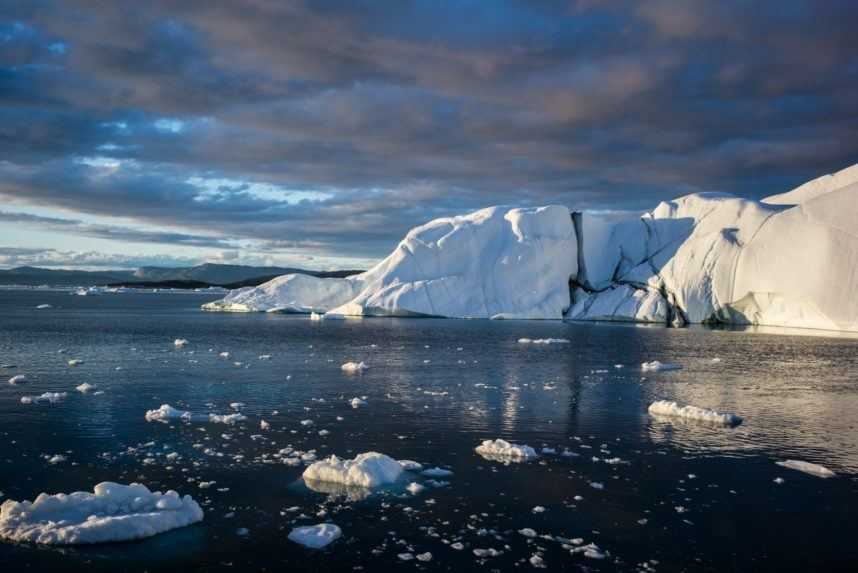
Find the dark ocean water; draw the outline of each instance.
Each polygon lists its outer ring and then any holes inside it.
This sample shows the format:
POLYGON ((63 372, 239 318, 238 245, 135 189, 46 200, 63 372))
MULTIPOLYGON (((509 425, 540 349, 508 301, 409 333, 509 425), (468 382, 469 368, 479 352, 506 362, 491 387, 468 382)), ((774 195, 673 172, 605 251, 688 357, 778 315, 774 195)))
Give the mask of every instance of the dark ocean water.
POLYGON ((37 494, 90 490, 98 481, 141 482, 153 489, 175 489, 200 501, 206 513, 203 523, 137 542, 62 549, 0 543, 1 571, 409 571, 528 571, 536 554, 551 571, 854 571, 858 565, 858 481, 858 340, 847 337, 546 322, 377 319, 314 322, 299 316, 203 313, 198 305, 215 297, 195 294, 127 294, 80 297, 58 292, 0 290, 0 364, 17 366, 0 370, 0 499, 33 499, 37 494), (367 496, 316 493, 299 482, 303 466, 287 466, 272 456, 284 447, 348 457, 369 450, 453 470, 449 485, 413 495, 393 487, 367 496), (741 414, 746 422, 732 429, 659 421, 647 415, 647 405, 660 398, 741 414), (544 455, 538 463, 504 465, 482 459, 473 450, 483 439, 495 439, 576 452, 578 457, 544 455), (146 422, 144 413, 165 403, 196 412, 230 413, 233 402, 242 402, 249 421, 235 425, 146 422), (293 526, 330 521, 342 527, 343 537, 323 551, 311 551, 286 540, 293 526), (571 553, 552 537, 529 538, 517 532, 523 528, 599 546, 604 560, 571 553), (839 475, 824 480, 774 464, 786 458, 822 463, 839 475), (50 391, 69 392, 60 403, 21 404, 20 397, 50 391), (656 360, 681 363, 682 371, 642 374, 640 362, 656 360), (356 377, 342 373, 341 363, 364 360, 371 368, 356 377), (520 338, 569 338, 570 344, 524 345, 520 338), (398 553, 433 554, 430 562, 400 560, 398 553), (74 387, 87 381, 104 394, 79 394, 74 387), (5 383, 14 374, 25 374, 31 382, 21 387, 5 383), (368 405, 354 410, 347 401, 365 395, 368 405), (472 550, 492 548, 500 554, 481 558, 472 550), (175 337, 191 341, 183 350, 173 347, 175 337), (68 461, 51 465, 46 458, 57 453, 68 461), (260 431, 261 418, 272 424, 269 431, 260 431), (201 490, 199 481, 217 482, 201 490), (85 362, 69 368, 72 357, 85 362))

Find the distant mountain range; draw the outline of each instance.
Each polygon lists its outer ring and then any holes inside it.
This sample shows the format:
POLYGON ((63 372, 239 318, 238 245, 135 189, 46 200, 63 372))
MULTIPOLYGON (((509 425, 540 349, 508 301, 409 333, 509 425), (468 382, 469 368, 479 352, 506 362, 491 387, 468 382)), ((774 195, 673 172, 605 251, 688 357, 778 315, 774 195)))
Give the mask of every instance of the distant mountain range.
POLYGON ((305 274, 326 278, 347 276, 363 272, 359 270, 325 271, 315 271, 303 269, 266 266, 262 267, 206 263, 192 267, 177 268, 163 267, 141 267, 135 271, 123 270, 88 271, 44 268, 27 266, 4 270, 0 269, 0 284, 32 286, 42 285, 61 286, 87 286, 117 284, 126 284, 136 286, 156 286, 160 283, 188 284, 195 287, 208 285, 233 287, 260 284, 272 278, 286 274, 305 274))

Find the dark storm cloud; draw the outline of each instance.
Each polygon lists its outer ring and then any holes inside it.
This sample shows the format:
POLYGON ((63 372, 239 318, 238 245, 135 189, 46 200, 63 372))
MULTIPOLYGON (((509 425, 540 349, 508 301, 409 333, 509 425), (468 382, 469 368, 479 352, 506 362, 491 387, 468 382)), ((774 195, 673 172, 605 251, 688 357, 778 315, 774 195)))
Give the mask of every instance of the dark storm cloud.
POLYGON ((7 4, 0 29, 0 194, 31 203, 186 228, 198 235, 256 239, 319 253, 382 255, 408 228, 427 219, 494 203, 561 203, 573 207, 652 207, 655 201, 698 190, 724 190, 759 198, 858 161, 858 58, 854 40, 858 11, 855 2, 626 1, 447 3, 425 2, 299 2, 247 1, 55 2, 49 0, 7 4), (325 198, 290 203, 257 191, 260 183, 287 191, 318 192, 325 198), (215 190, 192 183, 192 178, 231 181, 215 190), (97 166, 107 158, 118 161, 116 169, 97 166))

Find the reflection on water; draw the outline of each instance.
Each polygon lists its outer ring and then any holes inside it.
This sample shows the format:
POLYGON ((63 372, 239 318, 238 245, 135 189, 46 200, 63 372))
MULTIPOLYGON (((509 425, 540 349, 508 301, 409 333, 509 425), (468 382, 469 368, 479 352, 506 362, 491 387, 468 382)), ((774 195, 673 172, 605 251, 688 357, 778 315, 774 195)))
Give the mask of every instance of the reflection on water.
POLYGON ((28 386, 0 385, 0 490, 7 499, 31 499, 41 491, 89 490, 97 481, 142 481, 154 488, 191 493, 207 511, 203 524, 143 542, 60 552, 0 544, 0 562, 59 570, 79 568, 145 570, 287 569, 292 570, 388 570, 403 551, 432 551, 434 564, 449 570, 516 568, 538 552, 553 570, 596 570, 681 569, 694 562, 705 569, 834 569, 856 553, 847 542, 858 530, 850 516, 858 464, 858 340, 829 333, 714 330, 518 321, 368 320, 315 322, 296 316, 209 314, 196 310, 207 298, 197 295, 134 295, 75 297, 53 293, 4 291, 0 303, 0 364, 17 364, 0 375, 26 374, 28 386), (400 485, 375 491, 300 480, 303 467, 284 464, 277 454, 286 449, 349 457, 368 450, 453 470, 436 488, 421 476, 410 477, 429 486, 417 496, 400 485), (649 417, 649 403, 661 399, 739 414, 745 421, 735 429, 649 417), (164 404, 200 413, 228 413, 237 401, 249 421, 237 425, 148 423, 143 413, 164 404), (331 520, 343 528, 344 538, 318 557, 283 541, 290 527, 331 520), (502 465, 483 460, 473 449, 484 439, 498 439, 554 450, 533 463, 502 465), (537 542, 516 532, 525 527, 542 534, 594 542, 611 557, 593 561, 543 537, 537 542), (782 459, 800 459, 829 466, 839 477, 823 481, 774 464, 782 459), (59 404, 20 404, 20 395, 62 390, 70 395, 59 404), (682 371, 641 373, 640 364, 651 359, 681 363, 682 371), (371 367, 361 375, 347 377, 339 368, 346 361, 364 361, 371 367), (520 345, 520 337, 571 339, 565 345, 520 345), (471 550, 493 548, 504 553, 482 563, 471 550), (105 393, 83 395, 73 389, 86 381, 105 393), (69 462, 51 466, 47 459, 62 453, 69 462), (368 405, 355 409, 348 402, 364 395, 368 405), (69 356, 84 360, 80 367, 67 367, 69 356), (186 348, 174 348, 176 337, 190 340, 186 348), (44 302, 55 306, 50 312, 32 310, 44 302), (776 517, 780 533, 767 526, 776 517))

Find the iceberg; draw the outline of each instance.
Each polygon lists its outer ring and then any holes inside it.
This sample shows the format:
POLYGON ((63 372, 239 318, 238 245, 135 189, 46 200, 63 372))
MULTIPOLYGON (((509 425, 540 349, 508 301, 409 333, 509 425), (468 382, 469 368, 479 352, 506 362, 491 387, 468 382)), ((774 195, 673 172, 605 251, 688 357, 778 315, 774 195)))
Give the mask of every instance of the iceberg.
POLYGON ((71 545, 126 541, 148 537, 198 522, 203 519, 203 510, 189 495, 181 497, 175 491, 153 492, 143 485, 135 483, 124 485, 103 481, 95 486, 93 493, 84 492, 50 495, 42 492, 34 501, 21 501, 7 500, 0 507, 0 538, 16 542, 26 542, 50 545, 71 545))
POLYGON ((411 230, 391 254, 367 272, 345 278, 318 278, 305 275, 286 275, 259 286, 230 291, 224 299, 203 305, 206 310, 253 312, 299 312, 327 318, 375 316, 618 321, 682 326, 693 323, 759 325, 858 332, 858 275, 854 271, 858 266, 858 163, 835 174, 822 176, 793 190, 757 201, 722 193, 696 193, 666 201, 647 212, 577 211, 558 205, 530 208, 490 207, 463 216, 440 218, 411 230))
POLYGON ((367 452, 358 455, 353 459, 341 459, 334 455, 327 459, 315 462, 305 470, 302 477, 305 481, 316 482, 324 482, 349 486, 356 486, 364 488, 374 488, 379 486, 396 482, 404 470, 401 464, 391 457, 375 452, 367 452))

